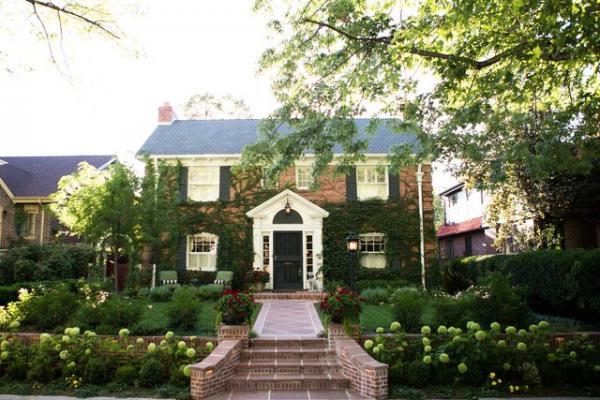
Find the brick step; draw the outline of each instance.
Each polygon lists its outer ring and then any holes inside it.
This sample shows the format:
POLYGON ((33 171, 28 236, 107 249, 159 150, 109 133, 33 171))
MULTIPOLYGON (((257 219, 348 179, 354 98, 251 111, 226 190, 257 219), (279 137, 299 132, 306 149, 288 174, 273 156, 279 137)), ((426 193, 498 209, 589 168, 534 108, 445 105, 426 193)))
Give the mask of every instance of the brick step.
POLYGON ((324 389, 329 390, 350 388, 350 381, 341 374, 314 375, 312 374, 254 374, 238 373, 231 378, 227 383, 227 387, 232 390, 295 390, 324 389))
POLYGON ((326 349, 329 345, 328 340, 324 338, 299 338, 295 339, 289 338, 284 339, 268 338, 258 338, 250 340, 249 347, 254 348, 311 348, 326 349))
POLYGON ((341 373, 341 368, 335 360, 319 359, 314 360, 256 360, 240 362, 235 370, 240 373, 261 374, 282 374, 287 373, 298 374, 321 375, 341 373))
POLYGON ((335 351, 327 349, 313 349, 275 348, 250 348, 242 350, 240 357, 240 361, 257 360, 303 360, 326 359, 335 360, 335 351))

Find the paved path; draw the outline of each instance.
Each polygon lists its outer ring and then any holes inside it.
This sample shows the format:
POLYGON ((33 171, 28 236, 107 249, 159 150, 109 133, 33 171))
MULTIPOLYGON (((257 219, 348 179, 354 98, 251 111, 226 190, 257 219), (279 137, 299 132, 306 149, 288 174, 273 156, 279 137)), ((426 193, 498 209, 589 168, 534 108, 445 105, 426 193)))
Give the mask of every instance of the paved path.
POLYGON ((260 337, 279 338, 317 337, 324 329, 313 303, 308 301, 280 300, 269 300, 264 302, 253 328, 260 337))
MULTIPOLYGON (((68 396, 58 396, 36 395, 0 395, 0 400, 81 400, 81 398, 74 397, 68 396)), ((115 397, 88 397, 87 400, 117 400, 121 398, 115 397)), ((158 400, 155 398, 144 398, 132 397, 128 397, 124 399, 131 400, 158 400)), ((170 400, 168 399, 160 399, 163 400, 170 400)))
POLYGON ((270 391, 256 391, 240 392, 232 391, 221 393, 208 399, 209 400, 360 400, 369 400, 369 398, 362 396, 351 390, 312 390, 290 391, 278 391, 272 390, 270 391))

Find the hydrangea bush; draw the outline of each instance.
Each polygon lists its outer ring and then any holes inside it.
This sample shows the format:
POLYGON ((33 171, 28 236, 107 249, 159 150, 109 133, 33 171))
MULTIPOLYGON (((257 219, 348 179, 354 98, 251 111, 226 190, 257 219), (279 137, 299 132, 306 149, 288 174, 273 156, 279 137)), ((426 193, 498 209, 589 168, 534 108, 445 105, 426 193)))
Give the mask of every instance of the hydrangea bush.
POLYGON ((388 331, 378 327, 376 338, 364 341, 364 348, 376 359, 390 365, 390 382, 415 386, 456 383, 475 385, 486 385, 513 393, 519 392, 544 383, 592 384, 600 381, 600 353, 597 348, 585 335, 553 342, 549 323, 544 321, 529 326, 527 330, 509 326, 504 328, 496 321, 487 328, 470 320, 465 328, 439 326, 435 329, 428 326, 421 327, 421 338, 409 337, 401 328, 400 323, 394 321, 388 331))
POLYGON ((88 384, 104 384, 112 381, 137 386, 150 387, 168 382, 180 386, 188 385, 192 364, 215 349, 212 343, 201 346, 196 338, 192 337, 188 344, 169 331, 159 344, 151 343, 147 347, 143 338, 130 338, 128 329, 121 329, 117 338, 101 338, 92 331, 82 331, 77 327, 65 328, 64 333, 59 335, 41 334, 38 343, 26 344, 14 336, 0 337, 0 378, 35 383, 43 383, 64 379, 73 388, 88 384))

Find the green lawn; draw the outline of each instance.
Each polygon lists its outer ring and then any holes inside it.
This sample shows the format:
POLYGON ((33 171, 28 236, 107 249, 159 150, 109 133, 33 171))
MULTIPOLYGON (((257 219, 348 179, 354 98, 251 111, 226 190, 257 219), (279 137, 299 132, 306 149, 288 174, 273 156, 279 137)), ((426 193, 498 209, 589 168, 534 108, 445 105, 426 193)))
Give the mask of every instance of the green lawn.
POLYGON ((387 304, 379 305, 363 304, 360 316, 360 323, 363 332, 374 332, 379 327, 383 327, 387 330, 393 321, 391 306, 387 304))

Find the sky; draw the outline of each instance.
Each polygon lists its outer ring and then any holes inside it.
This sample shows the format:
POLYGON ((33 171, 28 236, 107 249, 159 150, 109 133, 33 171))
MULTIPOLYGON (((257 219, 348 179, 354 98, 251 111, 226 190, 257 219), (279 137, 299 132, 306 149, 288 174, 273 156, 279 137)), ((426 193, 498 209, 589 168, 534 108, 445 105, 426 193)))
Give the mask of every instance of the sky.
MULTIPOLYGON (((1 6, 15 13, 2 16, 9 24, 0 29, 0 44, 7 54, 0 53, 0 156, 90 154, 114 154, 131 159, 157 124, 157 107, 167 100, 177 109, 193 94, 208 92, 221 96, 227 94, 244 99, 257 119, 268 115, 277 105, 270 89, 270 76, 257 76, 257 63, 262 51, 270 45, 265 17, 252 11, 253 0, 203 1, 191 0, 146 0, 134 9, 122 6, 116 13, 124 39, 116 41, 85 34, 66 34, 61 46, 57 45, 54 52, 59 68, 48 61, 49 54, 46 41, 39 37, 40 31, 29 9, 23 9, 24 0, 9 0, 1 6)), ((446 175, 437 173, 434 185, 444 187, 452 183, 446 175)))

